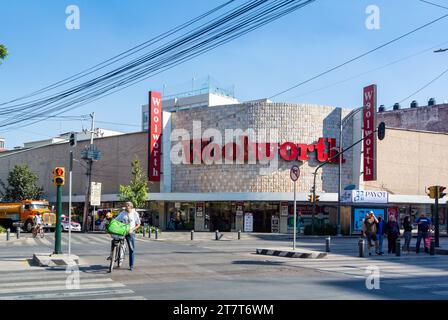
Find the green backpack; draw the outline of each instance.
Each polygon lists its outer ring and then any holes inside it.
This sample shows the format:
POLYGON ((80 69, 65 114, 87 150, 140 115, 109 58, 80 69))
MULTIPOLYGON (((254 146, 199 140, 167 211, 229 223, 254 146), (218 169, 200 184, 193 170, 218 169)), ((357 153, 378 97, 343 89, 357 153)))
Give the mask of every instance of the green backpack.
POLYGON ((107 231, 108 233, 120 236, 124 236, 128 235, 130 230, 130 226, 127 224, 125 224, 114 219, 108 224, 107 229, 107 231))

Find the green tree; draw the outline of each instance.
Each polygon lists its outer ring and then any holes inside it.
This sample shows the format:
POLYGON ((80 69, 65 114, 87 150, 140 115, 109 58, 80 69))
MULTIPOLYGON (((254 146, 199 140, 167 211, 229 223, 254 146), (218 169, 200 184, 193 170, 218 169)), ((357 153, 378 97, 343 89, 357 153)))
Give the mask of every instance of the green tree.
MULTIPOLYGON (((8 56, 8 51, 6 47, 2 44, 0 44, 0 60, 3 60, 8 56)), ((1 61, 0 62, 1 65, 1 61)))
POLYGON ((27 199, 36 200, 40 200, 43 195, 43 188, 38 186, 38 181, 39 179, 37 174, 31 171, 27 164, 22 165, 16 165, 9 173, 7 180, 7 186, 0 178, 0 186, 4 189, 0 193, 3 201, 7 201, 12 202, 19 201, 27 199))
POLYGON ((125 202, 132 202, 135 208, 144 208, 147 200, 148 188, 146 177, 141 167, 140 161, 137 159, 132 162, 132 179, 129 185, 119 185, 119 200, 125 202))

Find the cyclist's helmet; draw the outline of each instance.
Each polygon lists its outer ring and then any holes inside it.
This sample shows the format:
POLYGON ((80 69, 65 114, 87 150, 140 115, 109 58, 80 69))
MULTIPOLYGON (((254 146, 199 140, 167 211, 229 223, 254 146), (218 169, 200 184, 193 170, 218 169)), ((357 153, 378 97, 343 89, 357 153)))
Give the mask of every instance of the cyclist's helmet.
POLYGON ((35 214, 40 215, 41 213, 39 211, 35 214))

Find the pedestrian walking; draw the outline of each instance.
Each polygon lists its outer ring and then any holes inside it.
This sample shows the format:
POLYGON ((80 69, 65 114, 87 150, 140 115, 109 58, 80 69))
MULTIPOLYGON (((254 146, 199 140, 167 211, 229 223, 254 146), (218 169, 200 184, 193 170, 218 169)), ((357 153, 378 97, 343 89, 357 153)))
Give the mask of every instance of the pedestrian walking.
POLYGON ((386 225, 385 232, 387 236, 388 242, 388 252, 389 254, 394 253, 392 254, 396 253, 396 241, 400 235, 400 229, 397 221, 394 215, 389 215, 389 220, 386 225))
POLYGON ((384 254, 383 249, 383 243, 385 231, 385 223, 381 215, 378 218, 378 225, 377 236, 379 245, 378 252, 379 255, 383 255, 384 254))
MULTIPOLYGON (((432 226, 432 220, 428 217, 427 217, 425 213, 422 213, 420 217, 416 220, 416 224, 418 225, 418 231, 416 247, 416 253, 418 254, 420 250, 420 244, 422 239, 425 239, 429 237, 429 232, 432 226)), ((425 248, 425 252, 429 254, 429 248, 425 248)))
POLYGON ((408 216, 406 216, 404 220, 403 225, 404 232, 403 234, 405 241, 404 245, 402 250, 407 252, 408 254, 410 250, 410 244, 412 237, 412 229, 413 229, 412 225, 410 221, 410 217, 408 216))
POLYGON ((378 242, 376 234, 377 234, 378 222, 377 218, 375 216, 373 211, 369 211, 364 221, 363 226, 363 233, 367 240, 368 249, 369 253, 369 256, 371 256, 371 240, 375 241, 374 242, 375 248, 375 253, 379 255, 378 246, 378 242))

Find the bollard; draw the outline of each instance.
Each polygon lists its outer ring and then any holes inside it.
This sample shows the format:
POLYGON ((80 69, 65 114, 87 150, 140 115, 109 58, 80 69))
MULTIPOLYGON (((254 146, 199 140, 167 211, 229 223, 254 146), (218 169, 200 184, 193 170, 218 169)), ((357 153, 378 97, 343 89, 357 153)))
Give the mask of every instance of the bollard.
POLYGON ((146 226, 144 226, 143 229, 143 238, 146 237, 146 226))
POLYGON ((194 230, 191 230, 191 239, 193 242, 194 238, 194 230))
POLYGON ((216 230, 215 233, 215 240, 219 240, 219 230, 216 230))
POLYGON ((241 230, 239 230, 238 233, 238 240, 241 240, 241 230))
POLYGON ((401 239, 399 238, 397 238, 396 242, 396 246, 395 250, 396 252, 396 256, 401 256, 401 239))
POLYGON ((330 252, 330 243, 331 239, 332 238, 328 237, 326 239, 326 252, 330 252))
POLYGON ((6 235, 6 240, 9 241, 10 239, 10 230, 8 227, 6 235))
POLYGON ((365 255, 365 243, 364 239, 360 239, 358 242, 359 250, 359 257, 364 257, 365 255))
POLYGON ((20 239, 20 234, 21 230, 20 227, 17 227, 16 229, 16 233, 17 239, 20 239))
POLYGON ((435 255, 435 240, 433 237, 430 241, 430 255, 435 255))
POLYGON ((156 229, 155 232, 155 239, 158 240, 158 229, 156 229))
POLYGON ((151 227, 149 227, 148 234, 148 238, 151 239, 151 235, 152 231, 151 227))

